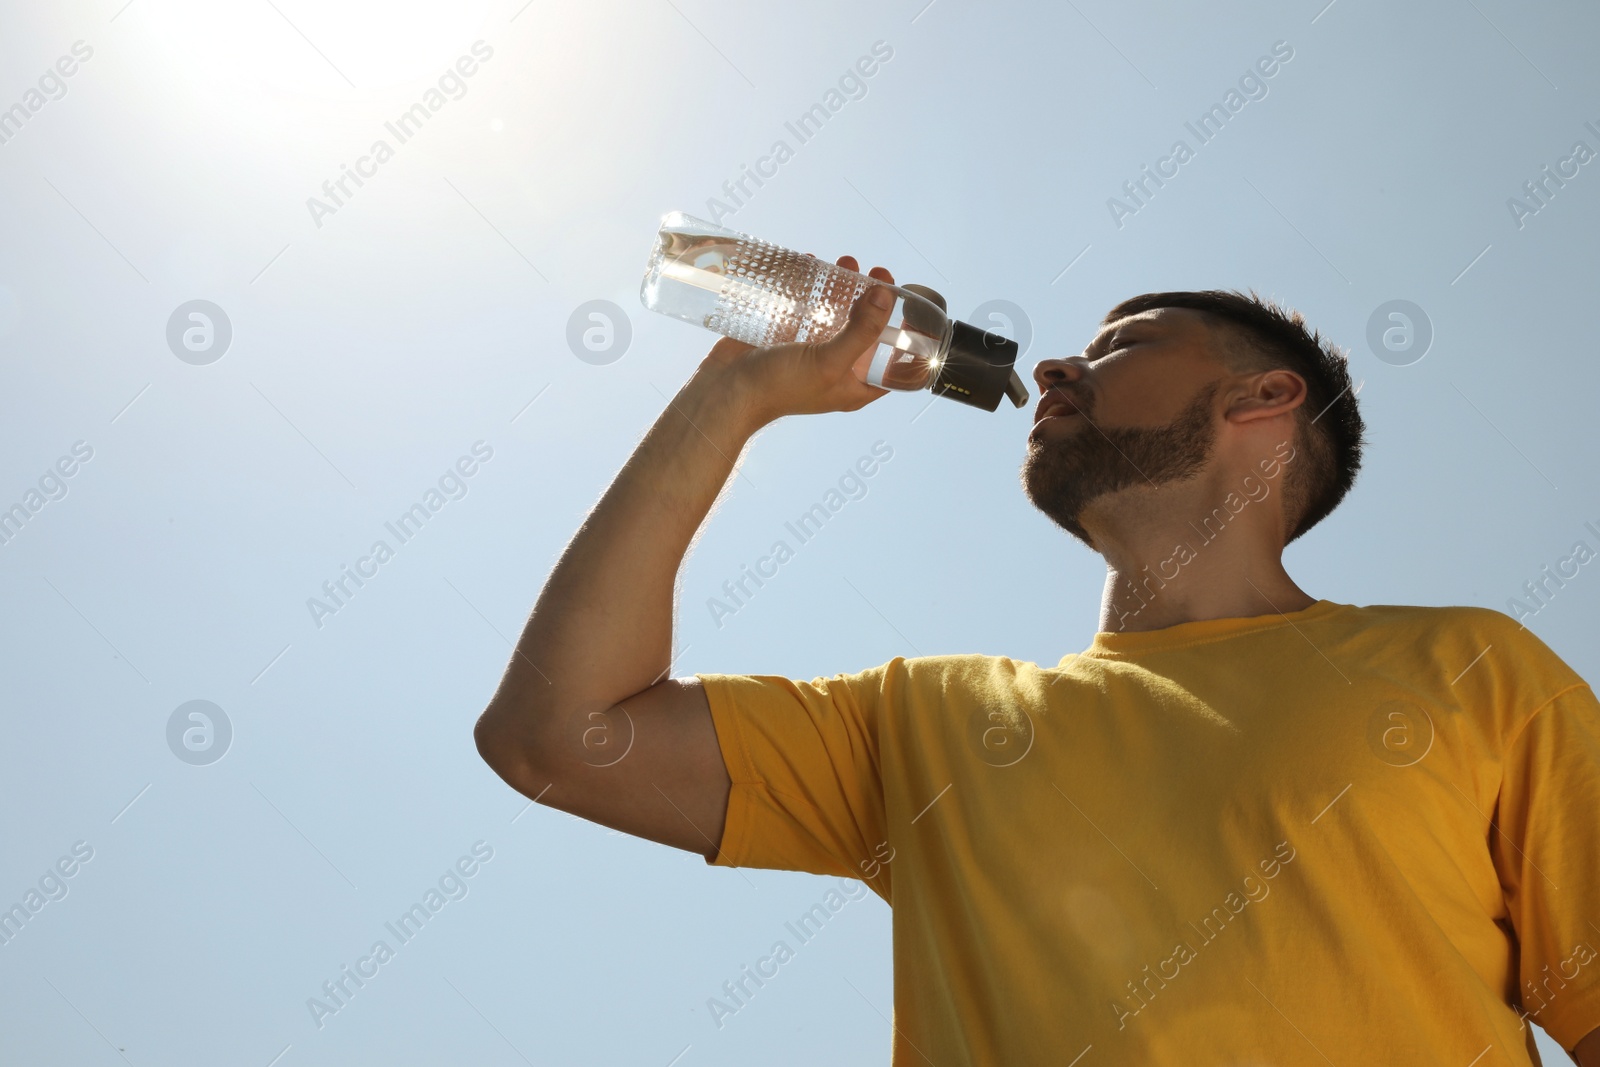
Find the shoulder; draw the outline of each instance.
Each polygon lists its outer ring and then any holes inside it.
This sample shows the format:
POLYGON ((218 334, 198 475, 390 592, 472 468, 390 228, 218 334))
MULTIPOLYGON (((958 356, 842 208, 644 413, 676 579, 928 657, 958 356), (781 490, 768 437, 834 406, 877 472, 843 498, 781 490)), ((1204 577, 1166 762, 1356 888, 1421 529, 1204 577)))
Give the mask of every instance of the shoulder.
POLYGON ((1517 621, 1495 609, 1469 605, 1444 606, 1398 605, 1379 604, 1362 606, 1345 605, 1345 615, 1369 627, 1388 627, 1425 632, 1441 632, 1462 630, 1501 631, 1508 627, 1513 630, 1523 629, 1517 621))
POLYGON ((1473 606, 1441 606, 1380 605, 1350 608, 1345 614, 1348 631, 1342 636, 1368 656, 1367 661, 1398 673, 1462 706, 1491 710, 1513 727, 1560 693, 1586 685, 1585 679, 1538 636, 1515 619, 1497 610, 1473 606))
POLYGON ((1517 620, 1497 610, 1478 606, 1349 605, 1331 622, 1352 632, 1389 641, 1405 641, 1431 649, 1476 646, 1478 651, 1493 645, 1502 652, 1554 658, 1554 654, 1536 635, 1517 620))
POLYGON ((887 695, 916 699, 948 698, 957 694, 980 698, 986 697, 1001 699, 1039 684, 1041 669, 1037 663, 1003 656, 982 654, 953 654, 897 658, 848 678, 876 687, 887 695))
POLYGON ((998 693, 1033 684, 1041 670, 1037 664, 1001 656, 975 654, 897 657, 873 667, 809 678, 759 674, 746 675, 700 672, 695 675, 707 687, 734 688, 749 691, 776 691, 804 696, 854 700, 865 705, 881 699, 893 700, 938 694, 948 695, 961 690, 998 693))
POLYGON ((1011 679, 1038 671, 1037 663, 996 655, 973 653, 910 657, 898 657, 876 670, 897 673, 903 677, 969 679, 1011 679))

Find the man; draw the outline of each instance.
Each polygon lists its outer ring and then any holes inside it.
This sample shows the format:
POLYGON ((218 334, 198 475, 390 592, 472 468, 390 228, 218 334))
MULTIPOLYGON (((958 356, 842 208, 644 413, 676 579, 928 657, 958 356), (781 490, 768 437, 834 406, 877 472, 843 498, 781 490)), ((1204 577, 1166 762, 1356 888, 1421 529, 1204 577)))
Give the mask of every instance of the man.
MULTIPOLYGON (((856 674, 810 681, 712 674, 669 680, 675 577, 686 550, 753 433, 780 416, 858 409, 881 395, 850 371, 887 322, 870 289, 832 341, 761 349, 721 340, 641 442, 553 570, 475 737, 484 759, 522 794, 616 829, 703 854, 710 863, 858 876, 894 907, 894 1064, 1528 1064, 1536 1061, 1530 1017, 1587 1066, 1600 1064, 1600 714, 1591 688, 1538 640, 1499 612, 1471 608, 1357 607, 1311 597, 1284 572, 1281 551, 1340 502, 1359 466, 1362 424, 1343 359, 1294 315, 1234 293, 1155 293, 1120 304, 1082 355, 1043 361, 1034 372, 1043 396, 1029 437, 1023 488, 1040 511, 1105 557, 1108 576, 1093 645, 1051 667, 985 655, 902 659, 856 674), (621 758, 597 742, 630 742, 621 758)), ((1053 561, 1035 560, 1036 595, 1050 597, 1053 561)))

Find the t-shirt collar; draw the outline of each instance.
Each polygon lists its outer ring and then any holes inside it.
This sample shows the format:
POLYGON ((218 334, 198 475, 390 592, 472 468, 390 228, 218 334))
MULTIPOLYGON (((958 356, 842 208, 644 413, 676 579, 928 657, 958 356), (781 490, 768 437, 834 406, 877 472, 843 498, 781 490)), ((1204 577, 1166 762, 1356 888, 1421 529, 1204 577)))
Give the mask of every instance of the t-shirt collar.
MULTIPOLYGON (((1182 623, 1158 630, 1137 632, 1097 632, 1090 646, 1082 655, 1110 658, 1122 658, 1209 642, 1290 625, 1297 626, 1320 619, 1349 605, 1321 599, 1304 609, 1286 613, 1273 611, 1260 616, 1220 618, 1182 623)), ((1061 666, 1073 657, 1069 655, 1062 658, 1061 666)))

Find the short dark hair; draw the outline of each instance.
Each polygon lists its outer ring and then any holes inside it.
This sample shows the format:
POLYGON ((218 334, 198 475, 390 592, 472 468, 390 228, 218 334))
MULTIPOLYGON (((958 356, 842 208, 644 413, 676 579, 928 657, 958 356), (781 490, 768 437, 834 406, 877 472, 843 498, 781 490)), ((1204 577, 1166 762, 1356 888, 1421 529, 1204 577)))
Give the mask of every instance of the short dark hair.
POLYGON ((1302 314, 1259 297, 1253 289, 1248 293, 1218 290, 1148 293, 1124 300, 1105 315, 1103 324, 1156 308, 1184 308, 1206 313, 1215 333, 1231 334, 1232 344, 1218 345, 1217 352, 1231 366, 1260 370, 1281 368, 1295 372, 1305 381, 1308 393, 1295 421, 1309 461, 1290 472, 1285 486, 1286 518, 1291 526, 1285 543, 1295 540, 1332 512, 1350 490, 1360 469, 1365 428, 1352 384, 1346 352, 1309 329, 1302 314))

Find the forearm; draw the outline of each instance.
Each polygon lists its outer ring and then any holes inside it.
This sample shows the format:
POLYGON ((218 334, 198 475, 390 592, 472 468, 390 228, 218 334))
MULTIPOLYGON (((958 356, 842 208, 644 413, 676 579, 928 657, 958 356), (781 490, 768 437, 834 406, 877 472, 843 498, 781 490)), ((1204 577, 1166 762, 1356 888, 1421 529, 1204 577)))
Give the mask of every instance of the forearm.
MULTIPOLYGON (((827 341, 755 348, 724 338, 659 417, 567 547, 539 596, 502 680, 474 729, 478 751, 503 779, 528 796, 642 836, 697 851, 715 849, 730 786, 706 696, 697 685, 664 682, 671 664, 675 580, 686 551, 755 431, 786 415, 858 410, 884 393, 857 378, 852 368, 878 343, 895 299, 885 288, 874 287, 854 305, 844 328, 827 341)), ((874 268, 873 279, 892 284, 889 272, 874 268)), ((838 265, 854 271, 855 260, 843 256, 838 265)))
POLYGON ((540 594, 490 708, 490 714, 523 717, 548 709, 606 709, 664 678, 672 656, 673 597, 677 572, 692 540, 731 473, 736 460, 758 426, 743 398, 729 362, 710 357, 664 410, 570 542, 540 594))

